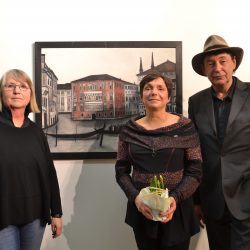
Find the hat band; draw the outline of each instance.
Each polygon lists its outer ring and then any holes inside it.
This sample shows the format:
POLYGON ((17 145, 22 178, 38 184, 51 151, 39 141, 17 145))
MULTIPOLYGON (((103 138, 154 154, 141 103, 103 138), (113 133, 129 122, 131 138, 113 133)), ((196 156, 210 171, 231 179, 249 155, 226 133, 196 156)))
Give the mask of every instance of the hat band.
POLYGON ((211 46, 205 49, 204 52, 215 49, 228 48, 230 48, 228 46, 224 45, 213 45, 215 46, 211 46))

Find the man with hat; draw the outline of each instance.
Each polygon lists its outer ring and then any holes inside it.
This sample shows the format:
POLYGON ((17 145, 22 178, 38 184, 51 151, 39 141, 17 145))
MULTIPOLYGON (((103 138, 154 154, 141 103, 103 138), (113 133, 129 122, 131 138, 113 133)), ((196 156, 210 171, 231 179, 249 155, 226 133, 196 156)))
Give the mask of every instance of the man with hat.
POLYGON ((238 47, 230 47, 223 38, 217 35, 212 35, 206 40, 203 52, 194 56, 192 60, 192 64, 194 71, 200 75, 207 77, 211 83, 211 87, 197 93, 189 98, 189 115, 196 127, 200 137, 203 161, 203 176, 201 184, 194 197, 196 211, 199 218, 206 226, 209 244, 211 250, 250 250, 250 84, 242 82, 233 75, 241 63, 243 55, 243 50, 238 47))

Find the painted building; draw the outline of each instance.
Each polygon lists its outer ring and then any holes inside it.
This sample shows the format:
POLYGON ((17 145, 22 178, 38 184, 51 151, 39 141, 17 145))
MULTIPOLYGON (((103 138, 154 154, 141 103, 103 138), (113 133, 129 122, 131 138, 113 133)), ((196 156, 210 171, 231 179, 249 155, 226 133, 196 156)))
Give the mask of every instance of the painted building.
POLYGON ((57 85, 58 79, 54 72, 49 68, 45 62, 45 56, 43 53, 41 56, 41 75, 42 97, 42 127, 44 128, 49 127, 57 123, 58 118, 57 103, 57 85))
POLYGON ((139 104, 140 100, 139 93, 138 85, 130 83, 126 83, 124 84, 125 96, 125 112, 126 116, 130 116, 135 115, 139 113, 139 104))
POLYGON ((59 113, 71 113, 72 111, 72 98, 71 83, 67 83, 65 84, 58 84, 57 87, 57 108, 59 113))
POLYGON ((92 75, 79 79, 75 80, 71 82, 72 96, 72 120, 86 120, 105 119, 120 118, 125 116, 125 97, 124 86, 126 82, 122 80, 107 74, 103 74, 99 75, 92 75))

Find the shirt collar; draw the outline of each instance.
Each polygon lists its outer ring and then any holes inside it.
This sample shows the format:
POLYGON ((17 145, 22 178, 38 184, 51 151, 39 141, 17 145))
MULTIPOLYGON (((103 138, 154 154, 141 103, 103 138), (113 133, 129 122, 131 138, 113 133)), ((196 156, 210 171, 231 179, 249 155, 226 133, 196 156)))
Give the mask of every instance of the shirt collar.
MULTIPOLYGON (((236 79, 237 78, 233 77, 233 82, 229 90, 227 95, 222 99, 224 100, 232 100, 236 84, 236 79)), ((216 95, 216 93, 212 86, 211 87, 211 91, 213 98, 218 99, 219 99, 216 95)))

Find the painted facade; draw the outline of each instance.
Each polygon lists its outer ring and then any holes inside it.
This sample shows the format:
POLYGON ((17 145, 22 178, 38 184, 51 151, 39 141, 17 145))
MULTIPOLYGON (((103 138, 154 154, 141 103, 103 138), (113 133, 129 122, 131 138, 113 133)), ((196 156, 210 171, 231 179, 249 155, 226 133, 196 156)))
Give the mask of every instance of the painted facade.
POLYGON ((56 123, 58 119, 57 102, 57 85, 58 79, 54 72, 49 68, 45 62, 45 56, 43 53, 41 56, 41 71, 42 99, 42 127, 44 128, 52 126, 56 123))

